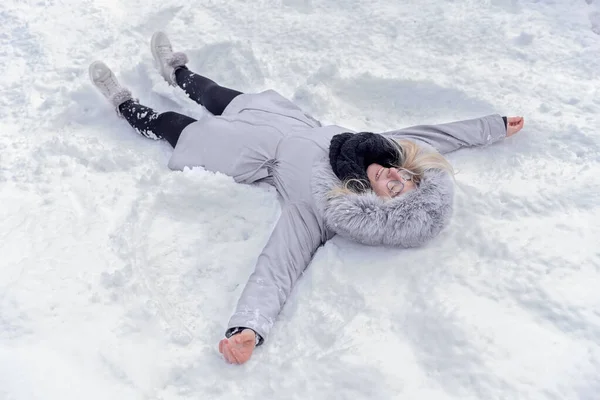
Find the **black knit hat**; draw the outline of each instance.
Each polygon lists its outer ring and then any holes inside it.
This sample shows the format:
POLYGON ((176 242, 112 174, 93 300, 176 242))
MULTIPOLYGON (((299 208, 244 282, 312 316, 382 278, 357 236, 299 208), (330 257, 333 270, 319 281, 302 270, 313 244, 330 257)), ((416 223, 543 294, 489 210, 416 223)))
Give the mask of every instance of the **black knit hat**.
POLYGON ((381 135, 368 132, 360 133, 344 133, 335 135, 331 140, 329 152, 329 158, 332 169, 336 176, 343 182, 349 181, 348 185, 350 189, 359 192, 371 187, 366 171, 368 166, 374 163, 377 163, 385 167, 391 167, 397 164, 401 156, 400 146, 395 144, 390 140, 381 135), (358 180, 358 182, 348 180, 358 180))

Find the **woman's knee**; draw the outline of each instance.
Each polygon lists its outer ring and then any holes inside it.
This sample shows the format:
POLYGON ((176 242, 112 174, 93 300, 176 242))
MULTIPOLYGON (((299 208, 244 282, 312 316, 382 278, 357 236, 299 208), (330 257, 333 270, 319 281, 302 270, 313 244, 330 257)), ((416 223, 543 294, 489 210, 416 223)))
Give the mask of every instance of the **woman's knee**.
POLYGON ((206 88, 203 94, 203 104, 205 108, 215 115, 221 115, 224 110, 234 98, 238 96, 241 92, 221 86, 215 83, 213 83, 206 88))
POLYGON ((220 87, 218 84, 214 83, 207 86, 202 94, 202 103, 204 107, 213 113, 218 110, 222 107, 219 92, 220 87))

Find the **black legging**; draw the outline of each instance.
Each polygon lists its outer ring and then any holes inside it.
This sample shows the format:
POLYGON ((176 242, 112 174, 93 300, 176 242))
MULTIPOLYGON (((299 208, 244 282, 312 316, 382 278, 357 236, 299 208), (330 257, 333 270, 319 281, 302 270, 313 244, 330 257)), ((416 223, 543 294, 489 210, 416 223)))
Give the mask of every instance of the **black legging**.
MULTIPOLYGON (((142 105, 133 100, 129 100, 118 106, 121 114, 137 132, 146 137, 154 139, 165 138, 174 148, 183 129, 196 120, 190 117, 174 112, 158 113, 151 108, 142 105)), ((184 90, 191 99, 202 105, 214 115, 220 115, 233 99, 242 92, 220 86, 212 80, 189 71, 185 66, 174 71, 177 85, 184 90)))

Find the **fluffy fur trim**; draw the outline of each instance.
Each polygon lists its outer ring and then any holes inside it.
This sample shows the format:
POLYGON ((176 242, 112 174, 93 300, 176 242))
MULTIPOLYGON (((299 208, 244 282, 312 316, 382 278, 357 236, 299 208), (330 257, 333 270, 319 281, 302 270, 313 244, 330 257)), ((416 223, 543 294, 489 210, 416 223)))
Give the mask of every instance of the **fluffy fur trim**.
POLYGON ((187 64, 189 60, 186 54, 181 52, 174 52, 166 61, 167 65, 168 65, 173 68, 181 67, 187 64))
POLYGON ((421 246, 438 235, 449 222, 452 217, 454 188, 450 174, 440 171, 432 171, 425 173, 417 189, 390 200, 382 199, 372 192, 361 194, 339 194, 332 191, 337 187, 341 187, 342 183, 334 174, 327 159, 323 158, 315 165, 312 184, 313 195, 323 216, 326 226, 337 234, 366 245, 380 245, 407 248, 421 246))
POLYGON ((129 90, 125 88, 121 88, 121 89, 112 95, 109 99, 110 103, 115 107, 118 109, 119 106, 126 101, 131 100, 132 98, 132 94, 129 90))

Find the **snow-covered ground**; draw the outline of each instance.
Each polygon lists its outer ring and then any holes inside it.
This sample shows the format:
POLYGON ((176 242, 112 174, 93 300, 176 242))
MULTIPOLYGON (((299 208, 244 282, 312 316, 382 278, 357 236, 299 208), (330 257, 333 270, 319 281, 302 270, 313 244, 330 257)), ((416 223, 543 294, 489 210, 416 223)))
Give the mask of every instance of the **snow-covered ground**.
POLYGON ((600 0, 149 0, 3 0, 0 13, 0 399, 587 399, 600 399, 600 32, 600 0), (275 88, 321 119, 359 130, 386 130, 419 123, 443 122, 494 113, 526 116, 524 132, 492 147, 460 151, 449 156, 459 173, 455 216, 451 227, 425 249, 397 250, 364 247, 336 238, 321 248, 286 306, 269 340, 245 366, 227 365, 216 349, 230 314, 280 211, 273 190, 237 185, 228 177, 199 170, 176 173, 166 169, 170 146, 137 137, 88 83, 87 67, 95 58, 105 60, 146 105, 200 116, 204 110, 162 80, 152 66, 148 42, 155 30, 166 30, 179 50, 188 52, 191 68, 244 92, 275 88))

